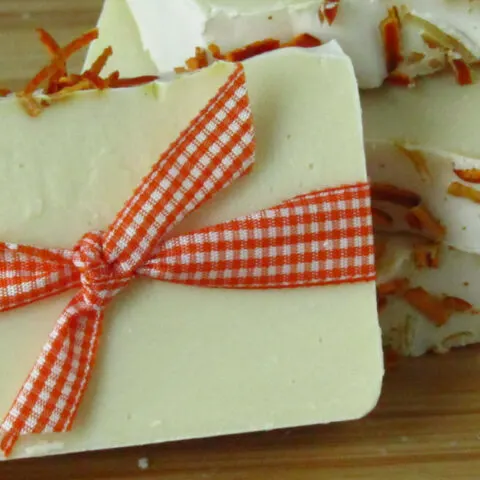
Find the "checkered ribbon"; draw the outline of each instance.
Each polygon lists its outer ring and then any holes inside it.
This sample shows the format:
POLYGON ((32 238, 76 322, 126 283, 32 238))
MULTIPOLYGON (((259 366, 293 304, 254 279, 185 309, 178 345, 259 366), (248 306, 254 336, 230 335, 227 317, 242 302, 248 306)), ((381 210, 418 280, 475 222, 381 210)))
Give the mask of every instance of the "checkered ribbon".
POLYGON ((174 226, 218 192, 249 171, 254 161, 254 134, 243 69, 241 65, 188 128, 160 159, 106 232, 95 232, 85 235, 73 250, 47 249, 0 243, 0 312, 16 308, 74 288, 80 289, 60 317, 41 355, 0 428, 0 450, 9 455, 20 435, 69 431, 88 383, 98 349, 105 306, 137 276, 201 287, 262 289, 303 287, 308 286, 371 281, 375 278, 372 223, 369 186, 365 184, 351 185, 302 195, 273 208, 218 225, 162 241, 174 226))

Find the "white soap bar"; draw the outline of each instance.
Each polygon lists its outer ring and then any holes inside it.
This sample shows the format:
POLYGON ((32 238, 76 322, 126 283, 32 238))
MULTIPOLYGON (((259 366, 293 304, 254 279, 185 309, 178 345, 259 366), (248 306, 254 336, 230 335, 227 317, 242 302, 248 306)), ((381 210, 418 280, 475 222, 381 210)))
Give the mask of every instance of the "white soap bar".
MULTIPOLYGON (((480 159, 463 156, 443 151, 417 146, 399 145, 392 142, 371 140, 366 142, 366 153, 368 161, 368 172, 372 182, 387 185, 392 185, 418 194, 426 208, 445 228, 444 242, 462 251, 480 254, 480 204, 467 199, 453 196, 448 193, 450 185, 454 182, 462 183, 476 190, 480 191, 479 186, 462 180, 454 171, 459 170, 480 170, 480 159)), ((392 224, 383 228, 377 225, 380 230, 419 233, 406 222, 407 209, 385 201, 375 202, 375 206, 390 215, 393 220, 392 224)))
MULTIPOLYGON (((381 86, 387 76, 384 45, 380 33, 380 24, 387 17, 389 7, 400 6, 396 0, 340 0, 336 21, 331 26, 318 12, 333 7, 337 2, 333 0, 189 0, 106 0, 99 24, 102 33, 89 58, 89 63, 104 45, 111 44, 117 49, 117 60, 113 65, 127 71, 135 65, 131 60, 135 46, 144 53, 137 63, 143 67, 142 73, 165 73, 183 65, 185 60, 193 56, 196 47, 206 47, 212 42, 226 52, 266 38, 275 38, 285 43, 298 34, 308 33, 325 42, 335 39, 352 59, 360 85, 363 89, 381 86)), ((480 32, 477 28, 480 18, 480 5, 468 0, 406 0, 402 2, 402 51, 405 57, 398 70, 412 77, 428 74, 446 67, 445 55, 442 50, 429 48, 422 37, 422 33, 432 31, 417 19, 423 19, 464 46, 461 53, 469 62, 480 58, 480 32), (415 17, 403 18, 405 10, 415 17)))
MULTIPOLYGON (((468 86, 459 86, 451 74, 446 73, 419 80, 416 88, 399 88, 387 87, 362 93, 362 107, 366 140, 394 141, 406 143, 439 151, 450 152, 474 158, 480 158, 480 141, 477 124, 480 101, 480 83, 475 83, 468 86)), ((479 69, 475 71, 476 77, 480 73, 479 69)))
MULTIPOLYGON (((414 191, 420 195, 428 208, 446 228, 445 242, 463 251, 480 254, 480 204, 461 198, 457 198, 448 194, 449 185, 453 182, 458 182, 480 192, 479 185, 465 181, 456 174, 454 170, 480 169, 480 139, 477 129, 478 107, 480 103, 480 84, 460 87, 450 75, 443 74, 422 80, 415 89, 395 88, 384 88, 362 94, 362 101, 367 158, 369 175, 373 182, 388 183, 414 191), (416 161, 405 151, 397 147, 400 143, 413 153, 416 161)), ((395 221, 395 227, 405 227, 395 221)), ((385 206, 388 212, 393 213, 385 206)))
POLYGON ((480 256, 465 253, 449 248, 444 245, 439 247, 439 268, 418 268, 414 256, 415 244, 420 241, 412 237, 398 236, 386 236, 377 238, 386 246, 378 265, 378 284, 382 285, 393 280, 406 279, 410 280, 410 288, 422 288, 439 298, 446 296, 455 297, 470 304, 473 308, 464 312, 453 312, 447 323, 439 327, 422 313, 407 302, 401 295, 388 297, 386 305, 380 316, 385 343, 405 355, 419 356, 429 351, 444 353, 452 348, 480 342, 480 305, 478 293, 478 287, 480 280, 480 256))
MULTIPOLYGON (((194 288, 140 279, 114 301, 107 314, 98 363, 72 433, 23 438, 14 452, 14 458, 118 447, 347 420, 362 417, 374 407, 379 396, 383 374, 383 361, 374 283, 278 291, 228 291, 194 288)), ((106 227, 153 163, 216 91, 235 67, 231 64, 218 63, 212 67, 169 83, 156 83, 136 88, 100 92, 82 92, 48 109, 36 120, 27 116, 14 97, 0 100, 2 122, 0 160, 0 237, 3 241, 70 247, 87 231, 106 227)), ((245 62, 258 145, 254 171, 181 224, 179 231, 187 231, 250 213, 314 189, 366 180, 359 97, 351 61, 334 45, 323 47, 314 55, 302 50, 284 50, 245 62)), ((0 315, 0 411, 6 413, 55 322, 71 294, 0 315)))

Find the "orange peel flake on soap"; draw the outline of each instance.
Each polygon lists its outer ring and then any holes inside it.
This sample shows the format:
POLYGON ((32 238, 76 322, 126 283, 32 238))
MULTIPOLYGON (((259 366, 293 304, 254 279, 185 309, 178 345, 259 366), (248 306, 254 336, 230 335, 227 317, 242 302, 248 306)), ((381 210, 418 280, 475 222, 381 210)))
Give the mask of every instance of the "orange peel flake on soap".
POLYGON ((381 183, 374 183, 372 186, 372 197, 374 201, 381 201, 390 203, 408 208, 411 208, 417 206, 421 203, 421 196, 409 190, 397 187, 391 184, 381 183))
POLYGON ((281 46, 281 42, 278 40, 272 38, 268 38, 263 40, 255 42, 238 49, 232 51, 225 54, 224 59, 230 62, 241 62, 256 56, 279 49, 281 46))
POLYGON ((421 151, 413 149, 407 148, 402 145, 397 143, 396 147, 404 156, 410 160, 418 174, 424 179, 430 178, 431 180, 432 176, 430 170, 429 171, 427 160, 425 156, 421 151))
POLYGON ((404 59, 402 52, 402 26, 398 9, 398 8, 394 6, 389 8, 387 17, 380 23, 380 31, 382 36, 387 70, 389 74, 395 72, 404 59))
POLYGON ((380 297, 385 297, 395 295, 403 295, 409 288, 410 284, 408 279, 404 278, 396 279, 384 283, 377 286, 377 292, 380 297))
POLYGON ((415 264, 418 269, 422 269, 426 268, 433 269, 438 269, 440 261, 440 245, 436 243, 423 243, 414 245, 413 252, 413 256, 415 264))
POLYGON ((288 47, 311 48, 320 46, 323 44, 321 40, 314 36, 307 33, 303 33, 294 37, 292 40, 283 44, 279 40, 272 38, 268 38, 248 44, 240 48, 228 52, 223 54, 219 46, 213 43, 208 45, 208 51, 204 49, 196 47, 196 55, 185 62, 186 67, 178 67, 174 69, 177 74, 185 73, 189 71, 195 71, 209 66, 208 52, 216 60, 221 60, 229 62, 242 62, 262 54, 288 47))
POLYGON ((393 86, 406 87, 414 87, 416 84, 416 80, 412 77, 406 74, 401 72, 396 71, 389 74, 386 79, 386 83, 387 83, 393 86))
POLYGON ((411 226, 414 225, 416 230, 421 230, 425 234, 437 242, 443 240, 446 234, 446 229, 431 213, 424 205, 418 205, 418 206, 411 208, 407 215, 407 221, 411 226))
POLYGON ((195 51, 195 56, 190 58, 186 62, 186 66, 188 71, 194 71, 208 67, 209 63, 208 59, 207 50, 200 47, 197 47, 195 51))
POLYGON ((384 228, 392 226, 394 222, 392 216, 386 212, 378 208, 374 207, 372 207, 372 213, 374 224, 375 226, 384 228))
POLYGON ((51 59, 50 63, 39 71, 27 84, 23 90, 17 93, 18 99, 29 115, 34 116, 40 115, 44 109, 56 101, 64 99, 73 93, 84 90, 103 90, 107 88, 123 88, 136 86, 151 82, 159 78, 155 76, 143 76, 131 78, 121 78, 119 72, 115 72, 106 78, 101 78, 101 73, 114 51, 111 47, 106 47, 89 69, 82 74, 69 74, 67 70, 67 63, 71 56, 80 50, 90 45, 99 35, 98 29, 93 29, 79 36, 62 48, 58 44, 54 38, 46 31, 42 29, 37 29, 40 40, 45 47, 51 59))
POLYGON ((474 168, 470 169, 455 169, 454 172, 457 177, 464 181, 469 183, 480 184, 480 169, 474 168))
POLYGON ((415 309, 426 317, 430 322, 439 327, 445 325, 449 320, 452 313, 445 305, 442 299, 426 291, 424 288, 419 287, 417 288, 407 290, 404 295, 404 299, 415 309))
POLYGON ((473 310, 473 305, 466 301, 460 298, 451 296, 446 296, 443 301, 445 307, 449 310, 453 312, 457 312, 461 313, 468 312, 473 310))
POLYGON ((286 43, 281 45, 281 48, 291 47, 308 48, 312 48, 317 47, 322 45, 322 41, 316 37, 309 34, 306 33, 295 36, 292 41, 286 43))
POLYGON ((319 13, 320 18, 324 17, 329 25, 332 25, 335 21, 338 15, 340 4, 340 0, 325 0, 324 5, 320 8, 321 14, 319 13))
POLYGON ((452 196, 463 198, 476 203, 480 204, 480 191, 475 189, 471 187, 458 182, 452 182, 448 189, 448 193, 452 196))
POLYGON ((449 63, 451 66, 456 78, 458 84, 462 86, 470 85, 474 83, 473 71, 467 63, 463 59, 457 58, 449 58, 449 63))

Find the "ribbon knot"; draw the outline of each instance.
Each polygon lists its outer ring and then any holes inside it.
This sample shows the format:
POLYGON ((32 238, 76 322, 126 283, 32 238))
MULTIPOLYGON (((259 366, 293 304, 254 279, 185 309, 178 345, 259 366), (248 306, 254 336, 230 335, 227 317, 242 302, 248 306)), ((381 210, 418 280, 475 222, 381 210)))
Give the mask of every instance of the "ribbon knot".
POLYGON ((106 306, 122 289, 126 287, 134 275, 116 271, 115 263, 110 263, 106 257, 104 250, 104 240, 105 236, 103 232, 95 231, 86 234, 77 244, 74 248, 72 262, 74 266, 78 269, 84 297, 84 302, 88 305, 99 310, 103 310, 106 306))

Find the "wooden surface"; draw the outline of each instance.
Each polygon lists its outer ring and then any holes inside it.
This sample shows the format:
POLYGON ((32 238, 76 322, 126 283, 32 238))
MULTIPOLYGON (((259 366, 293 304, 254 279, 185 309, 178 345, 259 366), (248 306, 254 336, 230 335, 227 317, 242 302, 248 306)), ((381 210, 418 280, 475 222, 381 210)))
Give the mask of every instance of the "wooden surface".
MULTIPOLYGON (((242 479, 316 480, 320 479, 421 480, 480 479, 480 348, 472 348, 441 357, 430 356, 416 360, 404 360, 387 375, 383 395, 378 409, 367 419, 353 423, 167 445, 29 461, 0 463, 0 480, 66 479, 76 480, 161 478, 167 480, 196 480, 204 479, 227 480, 242 479), (144 472, 138 468, 139 458, 149 458, 150 468, 144 472)), ((34 28, 40 26, 47 28, 62 42, 94 25, 100 8, 101 0, 0 0, 0 85, 17 88, 45 62, 45 57, 37 43, 34 28)))

